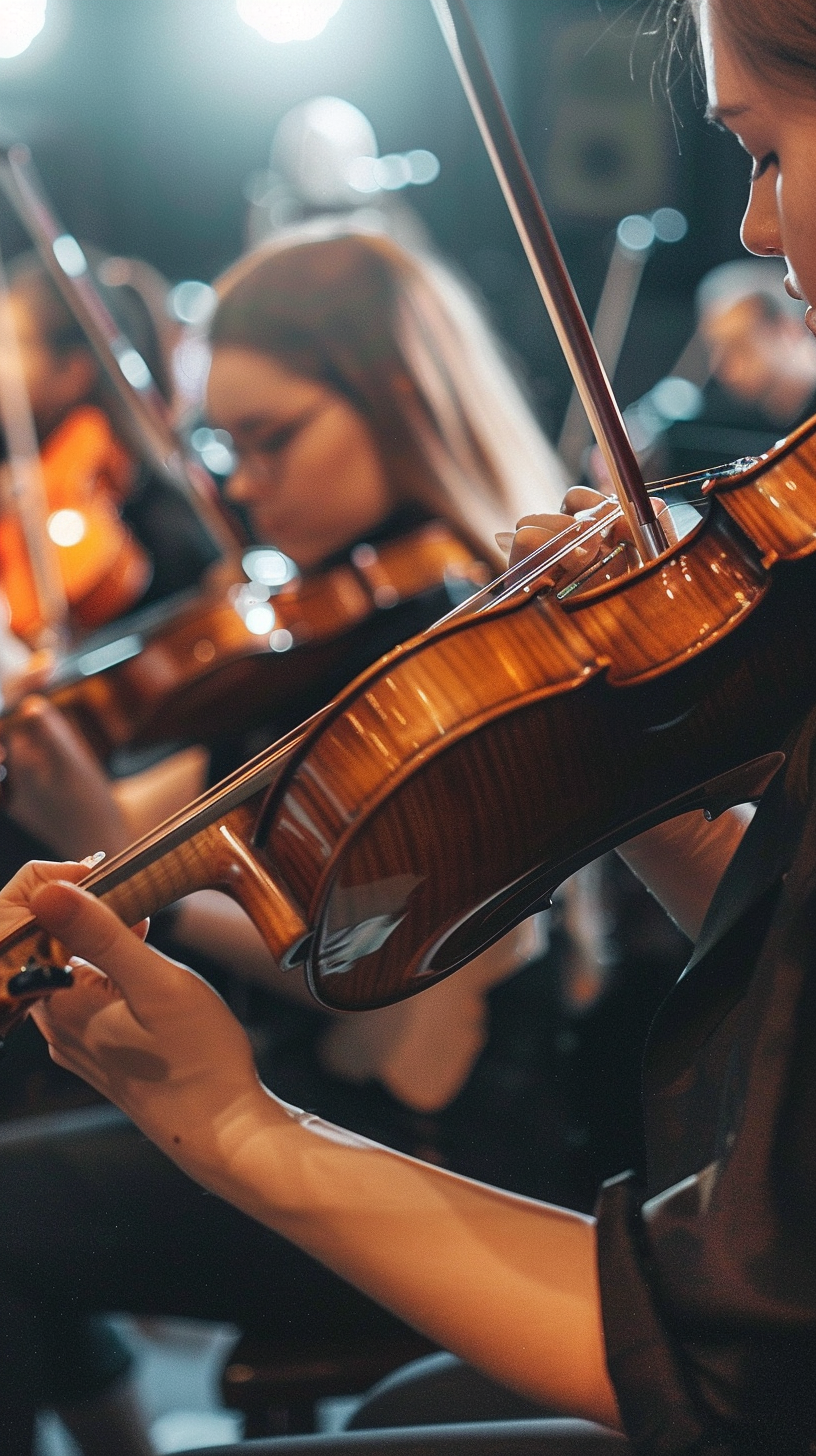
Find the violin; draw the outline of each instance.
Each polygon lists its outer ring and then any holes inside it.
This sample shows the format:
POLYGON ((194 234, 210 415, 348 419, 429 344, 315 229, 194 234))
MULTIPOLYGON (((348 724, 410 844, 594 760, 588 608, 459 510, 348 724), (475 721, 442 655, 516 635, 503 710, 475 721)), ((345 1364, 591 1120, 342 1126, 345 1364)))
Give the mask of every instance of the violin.
MULTIPOLYGON (((151 573, 150 559, 120 517, 118 506, 127 498, 135 473, 134 461, 116 437, 105 415, 97 407, 86 405, 76 407, 46 440, 39 454, 48 512, 47 530, 55 551, 71 622, 87 632, 130 610, 148 587, 151 573)), ((7 507, 0 516, 0 583, 9 603, 11 631, 33 643, 45 627, 29 554, 18 515, 7 507)))
MULTIPOLYGON (((816 418, 767 455, 691 482, 703 498, 702 516, 677 545, 661 544, 649 494, 631 467, 631 449, 598 358, 584 370, 592 339, 574 294, 562 308, 563 264, 517 155, 504 167, 505 144, 517 146, 461 0, 432 0, 475 111, 488 134, 494 163, 513 199, 514 216, 559 320, 560 334, 592 413, 640 563, 626 574, 556 590, 551 573, 558 560, 590 538, 598 524, 568 530, 434 627, 382 658, 319 714, 82 882, 130 924, 192 890, 209 887, 227 892, 250 914, 282 968, 301 967, 316 998, 329 1007, 366 1010, 410 996, 454 971, 546 903, 557 883, 596 856, 668 817, 698 808, 713 813, 760 795, 784 761, 785 738, 816 698, 816 418)), ((30 918, 0 943, 0 1026, 11 1027, 36 998, 71 982, 64 951, 30 918)), ((682 489, 674 483, 659 492, 670 500, 682 489)))
POLYGON ((447 525, 434 520, 377 547, 361 542, 348 561, 306 577, 287 580, 276 593, 228 573, 200 592, 149 608, 117 623, 116 630, 88 640, 63 662, 45 694, 73 723, 103 762, 118 750, 189 741, 208 744, 236 726, 236 703, 240 703, 242 729, 261 725, 278 704, 318 683, 337 663, 355 629, 382 613, 447 583, 454 596, 472 594, 486 580, 487 568, 447 525))

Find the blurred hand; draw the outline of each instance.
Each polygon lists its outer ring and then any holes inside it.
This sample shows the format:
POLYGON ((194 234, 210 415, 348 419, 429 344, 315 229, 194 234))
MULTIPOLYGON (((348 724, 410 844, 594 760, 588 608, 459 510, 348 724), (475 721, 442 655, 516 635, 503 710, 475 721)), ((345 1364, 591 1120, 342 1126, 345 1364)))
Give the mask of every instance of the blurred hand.
POLYGON ((47 685, 55 671, 56 661, 53 653, 46 648, 31 654, 24 665, 6 673, 2 682, 2 697, 4 710, 8 711, 16 706, 26 695, 41 692, 47 685))
POLYGON ((3 725, 0 747, 7 774, 3 804, 12 819, 61 856, 78 858, 103 848, 109 855, 125 847, 133 837, 113 795, 109 779, 90 750, 63 715, 45 698, 28 696, 3 725))

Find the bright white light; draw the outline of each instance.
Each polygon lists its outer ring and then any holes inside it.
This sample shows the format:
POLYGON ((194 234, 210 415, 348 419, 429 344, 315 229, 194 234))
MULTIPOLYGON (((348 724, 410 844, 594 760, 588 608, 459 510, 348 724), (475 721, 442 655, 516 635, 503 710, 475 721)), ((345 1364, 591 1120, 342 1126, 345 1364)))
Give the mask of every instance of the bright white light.
POLYGON ((80 245, 72 235, 64 234, 56 238, 52 246, 54 254, 64 273, 71 277, 78 277, 87 272, 88 267, 86 258, 80 245))
POLYGON ((372 156, 363 155, 355 158, 349 163, 346 174, 348 183, 354 191, 363 194, 372 194, 380 191, 380 185, 374 174, 374 167, 378 159, 372 156))
POLYGON ((41 31, 45 22, 47 0, 0 0, 0 58, 11 58, 22 54, 41 31))
POLYGON ((617 236, 619 244, 630 253, 647 252, 654 245, 656 237, 656 228, 650 219, 638 214, 634 214, 623 218, 617 229, 617 236))
POLYGON ((402 154, 387 154, 375 160, 373 167, 373 176, 380 188, 387 191, 397 191, 407 186, 412 181, 412 169, 406 156, 402 154))
POLYGON ((657 238, 664 243, 676 243, 682 241, 687 235, 689 228, 688 222, 683 213, 674 208, 664 207, 653 213, 651 219, 657 238))
POLYGON ((266 40, 276 43, 309 40, 319 35, 341 6, 343 0, 237 0, 237 10, 240 17, 266 40))
POLYGON ((151 381, 150 371, 145 361, 139 353, 133 347, 124 349, 118 357, 119 366, 123 375, 134 388, 140 390, 147 388, 151 381))
POLYGON ((282 653, 290 650, 294 643, 294 639, 292 633, 286 629, 276 629, 270 635, 269 644, 272 650, 276 652, 282 653))
POLYGON ((71 547, 80 543, 86 534, 86 522, 84 516, 76 510, 67 508, 56 511, 49 516, 47 523, 47 529, 50 539, 57 545, 61 547, 71 547))
POLYGON ((217 296, 214 289, 204 282, 193 280, 185 280, 176 285, 171 291, 169 299, 171 315, 184 324, 201 327, 208 322, 217 305, 217 296))
POLYGON ((236 464, 232 438, 226 430, 213 430, 207 427, 199 427, 191 434, 191 444, 200 455, 205 466, 214 474, 224 476, 232 474, 236 464))
POLYGON ((413 185, 427 185, 435 180, 440 174, 440 163, 435 154, 426 149, 413 149, 405 155, 410 169, 411 175, 410 179, 413 185))
POLYGON ((670 377, 659 382, 651 392, 654 405, 666 421, 689 421, 698 417, 703 407, 703 395, 701 389, 693 383, 681 377, 670 377))
POLYGON ((436 179, 440 171, 439 159, 431 152, 424 149, 415 149, 406 153, 388 154, 381 157, 362 155, 354 158, 347 166, 346 175, 349 185, 357 192, 370 195, 379 191, 398 191, 410 185, 426 185, 436 179))
POLYGON ((295 563, 281 552, 273 548, 266 547, 249 550, 242 558, 242 566, 247 575, 252 581, 270 588, 281 587, 296 577, 298 573, 295 563))
POLYGON ((270 634, 275 625, 275 613, 273 608, 267 604, 259 605, 249 608, 244 619, 247 630, 253 635, 264 636, 270 634))

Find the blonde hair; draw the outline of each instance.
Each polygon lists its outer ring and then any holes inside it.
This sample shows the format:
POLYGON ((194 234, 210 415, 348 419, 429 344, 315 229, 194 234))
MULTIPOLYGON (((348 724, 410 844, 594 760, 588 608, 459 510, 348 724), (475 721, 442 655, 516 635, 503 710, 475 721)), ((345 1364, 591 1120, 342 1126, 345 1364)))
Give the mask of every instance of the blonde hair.
POLYGON ((493 538, 496 531, 511 529, 522 514, 557 510, 567 484, 561 463, 539 428, 501 348, 470 293, 446 266, 432 258, 412 254, 386 236, 326 227, 317 235, 313 223, 307 231, 286 234, 242 258, 217 284, 220 300, 210 328, 212 347, 238 347, 274 356, 297 374, 322 381, 348 398, 366 419, 380 453, 396 502, 413 501, 455 525, 489 560, 501 564, 493 538))

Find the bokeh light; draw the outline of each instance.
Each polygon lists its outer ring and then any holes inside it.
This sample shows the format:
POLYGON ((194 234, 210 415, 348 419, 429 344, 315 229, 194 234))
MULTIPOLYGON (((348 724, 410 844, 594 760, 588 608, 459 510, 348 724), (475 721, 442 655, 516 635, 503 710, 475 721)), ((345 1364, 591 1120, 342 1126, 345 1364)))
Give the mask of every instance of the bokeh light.
POLYGON ((0 4, 0 58, 8 59, 22 54, 41 31, 45 23, 47 0, 3 0, 0 4))
POLYGON ((266 40, 276 43, 308 40, 317 37, 340 8, 343 0, 237 0, 237 10, 240 17, 266 40))

